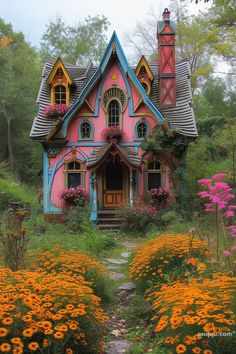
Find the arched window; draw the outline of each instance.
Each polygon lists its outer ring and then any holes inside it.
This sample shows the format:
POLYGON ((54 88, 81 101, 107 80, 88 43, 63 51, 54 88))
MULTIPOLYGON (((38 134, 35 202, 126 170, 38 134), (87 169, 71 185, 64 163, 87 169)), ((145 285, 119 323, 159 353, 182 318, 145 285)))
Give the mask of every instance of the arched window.
POLYGON ((89 140, 93 139, 93 126, 91 122, 87 120, 83 121, 82 121, 79 126, 79 139, 84 140, 89 140))
POLYGON ((147 185, 148 190, 162 186, 162 174, 161 163, 158 161, 154 160, 148 163, 147 174, 148 178, 147 185))
POLYGON ((149 135, 150 131, 150 127, 147 121, 143 119, 143 120, 137 122, 136 126, 135 127, 135 139, 143 139, 147 137, 149 135))
POLYGON ((85 184, 85 171, 84 164, 83 164, 76 160, 72 160, 72 161, 65 162, 64 166, 65 180, 66 188, 74 187, 85 184))
POLYGON ((67 104, 66 93, 66 87, 63 85, 56 85, 54 88, 54 102, 57 104, 67 104))
POLYGON ((120 124, 120 109, 119 102, 115 99, 114 99, 110 101, 108 107, 108 125, 109 127, 114 126, 119 126, 120 124))

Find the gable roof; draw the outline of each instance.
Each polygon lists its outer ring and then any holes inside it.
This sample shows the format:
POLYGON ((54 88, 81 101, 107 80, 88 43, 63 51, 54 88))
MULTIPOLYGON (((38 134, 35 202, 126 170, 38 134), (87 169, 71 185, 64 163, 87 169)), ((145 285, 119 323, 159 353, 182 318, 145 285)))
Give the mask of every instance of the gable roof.
POLYGON ((128 148, 117 144, 114 142, 112 142, 100 148, 93 151, 91 155, 87 158, 87 168, 90 169, 95 169, 99 167, 106 159, 110 153, 114 150, 117 152, 121 160, 127 165, 132 168, 138 169, 141 166, 142 158, 138 156, 135 152, 128 148))
MULTIPOLYGON (((179 133, 190 137, 196 137, 197 133, 194 115, 191 105, 192 98, 190 80, 189 81, 190 71, 189 62, 184 60, 176 64, 176 84, 177 88, 176 97, 176 107, 160 109, 158 95, 159 84, 158 79, 158 67, 157 63, 152 63, 148 65, 154 78, 150 95, 148 97, 145 90, 136 76, 133 69, 129 65, 115 31, 111 37, 100 64, 97 68, 91 64, 86 68, 82 68, 75 65, 64 63, 65 68, 70 76, 73 80, 76 86, 71 92, 70 97, 70 109, 63 118, 64 122, 62 126, 61 137, 65 137, 67 124, 69 120, 77 111, 80 108, 88 94, 102 77, 107 67, 111 57, 115 54, 126 79, 128 77, 140 93, 143 101, 153 113, 159 123, 162 124, 167 117, 171 128, 178 130, 179 133)), ((50 88, 47 84, 47 80, 54 65, 55 61, 50 60, 45 63, 41 84, 37 100, 39 107, 38 115, 35 117, 30 134, 31 138, 45 141, 46 137, 54 128, 56 122, 44 116, 44 110, 47 105, 50 105, 50 88)), ((132 105, 132 100, 129 100, 129 108, 131 116, 135 116, 134 108, 132 105)), ((98 117, 98 109, 95 109, 93 115, 98 117)), ((130 96, 132 92, 128 92, 130 96)))
POLYGON ((74 84, 73 80, 70 75, 62 61, 60 57, 56 59, 56 61, 47 79, 46 83, 49 85, 50 85, 55 76, 56 72, 60 67, 67 80, 70 85, 74 84))

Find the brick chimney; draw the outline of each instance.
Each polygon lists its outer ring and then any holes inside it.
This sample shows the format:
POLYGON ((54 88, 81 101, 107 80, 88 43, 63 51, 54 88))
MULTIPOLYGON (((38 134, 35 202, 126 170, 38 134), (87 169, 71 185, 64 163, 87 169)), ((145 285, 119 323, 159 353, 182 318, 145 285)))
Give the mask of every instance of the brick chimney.
POLYGON ((158 44, 159 70, 159 102, 161 108, 168 107, 176 105, 176 91, 175 58, 175 30, 173 22, 170 19, 170 13, 166 7, 163 13, 163 20, 158 22, 157 30, 158 44))

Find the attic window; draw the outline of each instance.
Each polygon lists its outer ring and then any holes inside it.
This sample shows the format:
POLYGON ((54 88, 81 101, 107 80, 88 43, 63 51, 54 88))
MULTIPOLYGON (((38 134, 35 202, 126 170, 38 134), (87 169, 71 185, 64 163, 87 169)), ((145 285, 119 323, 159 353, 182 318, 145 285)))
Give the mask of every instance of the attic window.
POLYGON ((64 104, 68 103, 66 101, 66 87, 63 85, 58 85, 54 87, 54 103, 59 104, 64 104))

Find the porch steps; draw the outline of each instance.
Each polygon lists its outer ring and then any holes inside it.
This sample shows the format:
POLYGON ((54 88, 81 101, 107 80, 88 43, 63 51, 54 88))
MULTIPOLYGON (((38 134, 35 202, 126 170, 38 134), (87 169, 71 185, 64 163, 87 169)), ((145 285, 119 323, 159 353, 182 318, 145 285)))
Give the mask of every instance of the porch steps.
POLYGON ((100 230, 109 231, 119 231, 123 218, 117 215, 117 211, 113 209, 103 209, 98 211, 98 224, 97 222, 98 227, 100 230))

